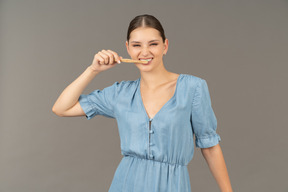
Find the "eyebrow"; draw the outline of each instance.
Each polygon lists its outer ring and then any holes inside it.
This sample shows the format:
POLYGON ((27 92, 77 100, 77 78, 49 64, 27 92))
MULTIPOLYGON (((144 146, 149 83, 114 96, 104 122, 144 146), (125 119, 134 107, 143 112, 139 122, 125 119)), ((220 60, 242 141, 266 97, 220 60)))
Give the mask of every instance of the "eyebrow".
MULTIPOLYGON (((133 41, 130 43, 142 43, 138 41, 137 41, 133 41)), ((147 43, 158 41, 160 40, 152 40, 147 43)))

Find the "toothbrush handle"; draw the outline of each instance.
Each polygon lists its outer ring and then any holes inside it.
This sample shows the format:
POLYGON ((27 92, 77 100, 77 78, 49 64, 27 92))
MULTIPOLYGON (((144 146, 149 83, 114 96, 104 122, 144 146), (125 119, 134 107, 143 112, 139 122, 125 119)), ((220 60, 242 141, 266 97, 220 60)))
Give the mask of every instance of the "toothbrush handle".
POLYGON ((139 63, 146 64, 149 62, 147 61, 139 60, 125 59, 124 58, 120 59, 121 62, 130 63, 139 63))

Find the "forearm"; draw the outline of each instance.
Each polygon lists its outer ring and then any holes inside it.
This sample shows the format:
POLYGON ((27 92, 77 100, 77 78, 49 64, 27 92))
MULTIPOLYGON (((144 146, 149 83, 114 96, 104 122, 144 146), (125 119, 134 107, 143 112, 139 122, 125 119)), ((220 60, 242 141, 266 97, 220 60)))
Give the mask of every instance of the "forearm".
POLYGON ((217 145, 210 148, 205 148, 201 149, 201 151, 208 165, 211 172, 214 177, 220 188, 221 192, 232 192, 232 189, 229 177, 223 154, 221 148, 219 144, 217 144, 217 145))
POLYGON ((52 109, 55 112, 60 114, 75 105, 79 98, 79 97, 83 91, 87 86, 99 72, 93 71, 89 66, 81 75, 63 90, 63 91, 56 101, 52 109))

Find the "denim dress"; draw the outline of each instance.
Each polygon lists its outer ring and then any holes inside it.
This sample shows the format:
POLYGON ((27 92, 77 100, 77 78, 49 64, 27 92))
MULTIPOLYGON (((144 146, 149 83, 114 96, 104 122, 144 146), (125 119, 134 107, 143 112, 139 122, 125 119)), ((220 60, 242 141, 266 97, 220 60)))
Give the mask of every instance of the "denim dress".
POLYGON ((153 118, 149 118, 145 109, 140 92, 140 83, 141 77, 136 80, 117 82, 101 90, 97 89, 86 95, 84 94, 80 95, 79 102, 86 115, 86 119, 90 119, 97 115, 101 115, 110 118, 116 119, 120 138, 122 158, 116 170, 108 192, 191 192, 189 173, 186 165, 192 160, 194 149, 194 142, 196 147, 202 148, 206 148, 214 146, 220 142, 220 137, 216 132, 217 124, 217 120, 211 105, 211 100, 206 80, 189 74, 180 74, 178 77, 174 94, 171 99, 166 102, 153 118))

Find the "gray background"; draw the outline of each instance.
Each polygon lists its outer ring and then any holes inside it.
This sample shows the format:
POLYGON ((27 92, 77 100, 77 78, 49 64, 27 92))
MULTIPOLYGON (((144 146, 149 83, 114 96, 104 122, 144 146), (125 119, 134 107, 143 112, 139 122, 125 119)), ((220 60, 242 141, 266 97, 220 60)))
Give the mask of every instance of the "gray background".
MULTIPOLYGON (((164 60, 166 68, 170 71, 195 75, 207 80, 215 113, 218 121, 218 132, 222 138, 221 145, 234 191, 251 192, 288 191, 287 120, 288 77, 287 73, 288 33, 288 2, 283 0, 242 0, 234 1, 228 0, 166 1, 145 0, 141 1, 110 1, 70 1, 66 0, 42 1, 1 0, 0 5, 0 87, 0 192, 77 192, 108 191, 115 171, 121 159, 119 135, 116 120, 98 116, 88 121, 83 117, 58 117, 50 110, 62 91, 91 64, 95 53, 103 49, 114 50, 124 57, 128 57, 125 47, 126 31, 130 20, 137 15, 146 13, 155 15, 162 23, 170 43, 169 51, 164 60)), ((188 166, 192 191, 219 191, 216 183, 198 147, 193 159, 188 166)), ((83 93, 87 93, 111 85, 116 81, 137 79, 141 74, 133 64, 122 64, 98 75, 83 93)))

